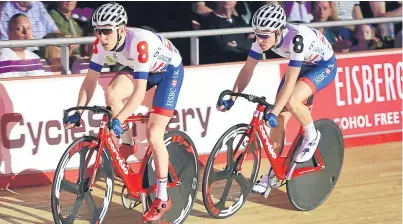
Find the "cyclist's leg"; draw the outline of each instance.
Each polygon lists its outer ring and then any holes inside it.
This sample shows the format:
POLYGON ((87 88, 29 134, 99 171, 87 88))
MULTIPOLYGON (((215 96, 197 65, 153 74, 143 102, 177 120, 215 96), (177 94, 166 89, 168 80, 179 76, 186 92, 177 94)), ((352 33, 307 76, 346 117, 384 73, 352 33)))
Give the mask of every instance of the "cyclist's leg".
POLYGON ((305 131, 304 135, 305 137, 300 147, 297 152, 295 159, 296 162, 304 162, 310 159, 314 153, 320 140, 321 135, 319 131, 316 130, 310 110, 303 103, 303 101, 313 94, 320 91, 331 83, 334 79, 337 73, 337 67, 335 57, 333 57, 325 62, 320 63, 320 64, 298 81, 290 98, 287 104, 287 108, 303 127, 305 131))
POLYGON ((124 105, 123 100, 127 98, 131 95, 134 90, 133 82, 131 77, 133 73, 133 70, 129 67, 125 67, 120 71, 119 71, 111 81, 108 86, 105 92, 105 96, 106 104, 112 108, 112 116, 115 117, 120 111, 123 107, 124 105))
MULTIPOLYGON (((272 140, 274 151, 278 152, 283 148, 284 142, 286 126, 292 114, 288 111, 284 111, 279 114, 277 118, 278 124, 277 128, 270 128, 270 139, 272 140)), ((274 173, 270 173, 271 171, 271 164, 269 164, 266 172, 261 178, 258 183, 255 184, 253 188, 253 192, 260 194, 264 193, 271 179, 274 178, 274 173)), ((298 78, 300 78, 308 72, 314 68, 312 67, 303 65, 298 78)), ((278 97, 278 94, 282 87, 285 81, 285 75, 284 75, 279 85, 276 98, 278 97)))
MULTIPOLYGON (((133 79, 133 70, 129 67, 125 67, 120 71, 119 71, 111 81, 108 86, 105 92, 105 98, 106 104, 112 108, 112 117, 116 116, 121 110, 124 106, 124 101, 132 94, 134 90, 133 79)), ((133 146, 134 142, 130 131, 124 131, 121 136, 122 144, 125 144, 133 146)), ((147 84, 147 90, 153 87, 154 85, 150 80, 147 84)), ((124 130, 128 129, 128 123, 122 123, 124 130)))
POLYGON ((177 67, 170 67, 167 72, 164 73, 162 82, 158 84, 153 101, 153 107, 147 127, 147 138, 153 152, 157 181, 157 192, 156 197, 149 211, 144 215, 143 219, 146 221, 155 221, 160 219, 165 212, 169 210, 171 206, 171 202, 167 194, 167 183, 168 171, 169 155, 163 139, 166 128, 174 112, 182 83, 184 70, 182 64, 177 67))
MULTIPOLYGON (((278 119, 278 125, 276 128, 272 128, 270 132, 270 139, 272 140, 274 149, 277 152, 282 149, 284 142, 284 141, 286 126, 292 114, 288 111, 284 111, 279 114, 278 119)), ((298 79, 302 78, 305 74, 309 73, 314 67, 307 65, 303 65, 299 74, 298 79)), ((283 78, 284 79, 282 79, 277 92, 277 96, 278 98, 278 94, 282 87, 285 81, 285 74, 283 78)))

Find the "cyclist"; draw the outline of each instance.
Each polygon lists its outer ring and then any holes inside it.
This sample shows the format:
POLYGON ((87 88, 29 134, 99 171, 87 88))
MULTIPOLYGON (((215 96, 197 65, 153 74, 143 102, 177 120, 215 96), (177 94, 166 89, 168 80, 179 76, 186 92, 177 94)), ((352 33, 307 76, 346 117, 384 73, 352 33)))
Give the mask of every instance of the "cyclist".
MULTIPOLYGON (((267 4, 258 9, 254 15, 252 20, 252 24, 256 39, 252 46, 248 57, 238 76, 233 88, 233 92, 242 92, 246 87, 252 77, 254 69, 261 55, 264 51, 271 50, 281 56, 290 59, 287 70, 280 84, 278 89, 274 108, 263 118, 267 126, 271 127, 270 136, 273 142, 273 147, 277 151, 283 146, 286 124, 292 114, 304 128, 304 139, 294 158, 295 162, 300 163, 307 161, 313 156, 322 134, 315 128, 311 114, 309 110, 303 103, 305 99, 329 85, 335 78, 337 70, 336 59, 330 43, 321 33, 316 30, 301 24, 298 25, 287 23, 285 13, 282 7, 278 5, 267 4), (286 107, 288 112, 282 110, 286 107)), ((253 192, 263 194, 268 186, 272 186, 275 181, 274 173, 269 165, 267 173, 261 177, 260 181, 254 185, 253 192)), ((217 109, 221 111, 228 111, 234 104, 236 97, 232 97, 228 100, 223 101, 223 105, 217 105, 217 109)))
MULTIPOLYGON (((163 138, 166 128, 173 114, 182 84, 184 73, 181 56, 179 52, 171 42, 163 37, 144 29, 126 27, 127 21, 127 15, 124 7, 116 3, 107 3, 97 8, 92 17, 92 24, 95 28, 97 38, 93 45, 93 54, 89 66, 89 70, 79 91, 78 106, 86 106, 93 96, 101 70, 104 64, 106 56, 111 56, 119 63, 126 66, 112 79, 105 93, 106 104, 111 107, 113 116, 111 133, 120 137, 128 125, 123 123, 136 109, 144 99, 146 91, 157 85, 153 100, 153 104, 147 127, 147 138, 152 150, 156 168, 157 186, 157 194, 149 211, 143 216, 143 220, 147 222, 157 221, 172 207, 171 200, 167 194, 167 181, 169 157, 163 138), (122 102, 127 98, 126 104, 122 102)), ((77 111, 65 121, 65 127, 70 128, 79 125, 82 111, 77 111)))

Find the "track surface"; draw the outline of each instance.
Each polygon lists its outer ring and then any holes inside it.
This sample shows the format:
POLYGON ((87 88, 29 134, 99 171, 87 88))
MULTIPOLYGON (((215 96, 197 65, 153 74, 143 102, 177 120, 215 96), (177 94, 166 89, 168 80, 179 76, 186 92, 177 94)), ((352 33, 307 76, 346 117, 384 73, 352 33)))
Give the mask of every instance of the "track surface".
MULTIPOLYGON (((277 190, 273 190, 268 199, 254 194, 250 195, 247 202, 240 211, 230 218, 222 220, 216 220, 209 217, 202 203, 201 190, 199 189, 198 197, 193 210, 186 223, 229 223, 233 224, 256 223, 375 223, 402 223, 402 142, 392 143, 346 149, 343 169, 338 184, 326 202, 316 209, 308 212, 295 211, 289 201, 284 186, 277 190)), ((0 223, 53 223, 50 205, 50 192, 51 186, 43 186, 39 187, 24 188, 0 191, 0 223)), ((134 210, 129 211, 122 207, 120 199, 121 184, 116 180, 115 194, 104 223, 141 223, 140 205, 134 210)), ((262 159, 261 173, 265 172, 268 162, 262 159)), ((86 223, 77 221, 74 223, 86 223)))

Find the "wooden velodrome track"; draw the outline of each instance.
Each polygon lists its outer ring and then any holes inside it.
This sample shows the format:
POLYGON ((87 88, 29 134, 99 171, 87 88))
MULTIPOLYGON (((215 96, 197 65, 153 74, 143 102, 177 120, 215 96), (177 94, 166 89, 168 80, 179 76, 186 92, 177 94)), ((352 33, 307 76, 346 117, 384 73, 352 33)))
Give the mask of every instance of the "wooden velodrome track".
MULTIPOLYGON (((202 203, 201 190, 199 190, 198 199, 191 214, 185 223, 229 223, 233 224, 240 223, 289 223, 373 223, 402 223, 402 142, 397 142, 370 146, 346 149, 343 169, 338 183, 327 201, 315 210, 307 212, 303 212, 294 210, 288 199, 284 186, 277 190, 273 190, 268 199, 251 193, 247 202, 240 211, 230 218, 222 220, 216 220, 209 217, 202 203)), ((53 223, 50 205, 50 192, 51 186, 24 188, 0 191, 0 223, 53 223)), ((120 199, 120 187, 118 182, 115 187, 115 193, 106 218, 105 223, 141 223, 140 206, 130 211, 123 208, 120 199)), ((262 160, 261 173, 266 170, 267 161, 262 160)), ((76 223, 82 223, 76 220, 76 223)))

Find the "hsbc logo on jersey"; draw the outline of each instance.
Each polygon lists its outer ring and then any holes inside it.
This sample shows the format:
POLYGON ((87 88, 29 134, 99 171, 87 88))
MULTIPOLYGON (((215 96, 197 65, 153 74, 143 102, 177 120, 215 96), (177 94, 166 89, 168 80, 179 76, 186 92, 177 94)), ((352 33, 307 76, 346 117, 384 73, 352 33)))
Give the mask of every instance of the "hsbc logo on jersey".
POLYGON ((176 88, 170 88, 169 91, 168 97, 166 105, 169 106, 173 107, 174 101, 176 94, 176 88))
POLYGON ((177 82, 176 78, 175 80, 172 80, 172 86, 175 87, 176 87, 177 83, 177 82))

